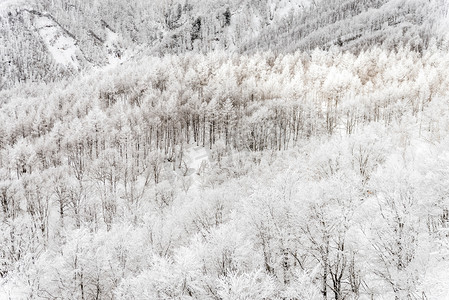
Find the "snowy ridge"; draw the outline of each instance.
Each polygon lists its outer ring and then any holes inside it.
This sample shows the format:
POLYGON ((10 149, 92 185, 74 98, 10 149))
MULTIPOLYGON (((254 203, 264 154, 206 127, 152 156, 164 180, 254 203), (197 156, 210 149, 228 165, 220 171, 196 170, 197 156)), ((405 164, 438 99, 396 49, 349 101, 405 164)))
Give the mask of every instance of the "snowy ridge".
POLYGON ((24 60, 25 69, 18 63, 21 59, 10 59, 14 64, 10 72, 0 67, 0 72, 9 73, 5 78, 5 87, 11 87, 18 81, 28 80, 35 81, 43 77, 47 83, 75 73, 72 69, 122 63, 115 50, 120 50, 120 56, 127 51, 133 51, 140 47, 148 55, 180 54, 192 51, 204 53, 218 50, 249 54, 261 51, 276 51, 283 53, 298 51, 309 52, 316 48, 327 49, 334 47, 356 53, 375 45, 383 44, 387 50, 402 43, 419 51, 428 48, 430 42, 434 36, 437 44, 441 43, 447 34, 447 1, 441 0, 424 1, 368 0, 364 1, 350 0, 323 1, 319 0, 210 1, 198 0, 154 1, 138 3, 131 1, 98 1, 97 5, 90 5, 82 1, 77 4, 68 4, 64 1, 21 1, 8 0, 0 2, 0 13, 9 9, 12 15, 1 20, 4 31, 2 35, 7 37, 7 32, 27 32, 23 35, 12 34, 4 43, 8 58, 33 48, 24 60), (45 12, 49 18, 37 18, 37 26, 44 25, 39 32, 48 47, 36 47, 41 41, 36 41, 35 28, 20 18, 25 7, 40 14, 45 12), (53 67, 54 62, 72 68, 58 73, 40 74, 31 69, 40 64, 41 73, 53 67), (45 56, 52 56, 55 60, 51 60, 36 59, 45 56), (80 53, 77 59, 75 49, 79 49, 80 53), (60 26, 53 27, 53 22, 60 26), (20 8, 14 12, 13 7, 20 8))

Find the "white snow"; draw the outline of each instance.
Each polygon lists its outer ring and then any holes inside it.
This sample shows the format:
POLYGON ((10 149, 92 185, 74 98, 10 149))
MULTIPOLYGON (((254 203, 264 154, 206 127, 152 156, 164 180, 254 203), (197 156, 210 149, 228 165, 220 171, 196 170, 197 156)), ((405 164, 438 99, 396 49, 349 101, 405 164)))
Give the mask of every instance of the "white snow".
POLYGON ((441 17, 437 22, 437 28, 438 34, 440 34, 446 37, 449 37, 449 33, 447 29, 449 26, 449 2, 445 0, 444 7, 441 7, 443 13, 441 17))
POLYGON ((305 0, 279 0, 277 1, 272 1, 268 3, 269 8, 272 13, 274 14, 274 18, 278 20, 281 20, 286 17, 291 13, 295 14, 304 9, 309 7, 313 5, 313 1, 305 0))
POLYGON ((104 43, 105 46, 108 50, 108 61, 110 66, 116 66, 122 62, 122 59, 116 55, 117 48, 118 34, 114 32, 108 28, 106 28, 107 35, 106 39, 104 43))
POLYGON ((3 13, 9 11, 15 7, 21 6, 25 4, 27 2, 23 0, 0 0, 0 13, 3 13))
POLYGON ((49 51, 57 63, 61 64, 65 66, 71 66, 76 69, 78 69, 80 65, 76 57, 76 53, 78 49, 76 45, 76 41, 71 37, 66 35, 60 27, 48 17, 43 16, 41 17, 36 17, 35 21, 35 25, 40 35, 44 41, 49 51))
POLYGON ((202 179, 201 174, 202 168, 205 168, 209 162, 209 151, 205 147, 199 146, 195 144, 188 145, 185 153, 185 157, 186 161, 189 171, 194 171, 189 173, 192 179, 192 183, 190 187, 191 190, 198 190, 204 183, 202 179))
POLYGON ((0 299, 26 299, 30 291, 29 291, 28 287, 24 286, 20 280, 19 278, 13 278, 8 280, 5 278, 0 278, 0 299))

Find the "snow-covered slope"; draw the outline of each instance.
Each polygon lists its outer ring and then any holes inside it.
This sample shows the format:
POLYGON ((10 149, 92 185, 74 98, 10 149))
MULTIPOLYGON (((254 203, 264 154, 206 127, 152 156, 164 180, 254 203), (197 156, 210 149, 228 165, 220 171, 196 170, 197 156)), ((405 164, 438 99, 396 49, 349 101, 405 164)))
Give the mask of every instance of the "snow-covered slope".
POLYGON ((52 20, 47 16, 36 16, 34 24, 42 39, 45 43, 49 52, 52 56, 55 61, 60 64, 66 67, 72 67, 76 69, 80 69, 80 62, 78 61, 77 54, 79 50, 76 44, 76 40, 72 37, 68 35, 52 20))
POLYGON ((100 66, 119 63, 122 52, 140 50, 147 55, 178 54, 188 52, 210 52, 216 50, 243 53, 250 53, 269 50, 279 52, 311 51, 317 48, 326 49, 334 47, 353 52, 369 49, 374 45, 382 45, 389 50, 401 45, 420 52, 429 47, 431 40, 441 45, 447 33, 448 17, 448 3, 443 0, 336 0, 328 1, 308 0, 216 1, 194 0, 190 1, 178 0, 166 2, 132 0, 128 1, 120 0, 114 1, 98 0, 94 6, 86 2, 69 5, 63 0, 54 1, 38 0, 34 2, 6 0, 0 3, 0 52, 5 60, 0 69, 4 75, 3 85, 8 87, 22 81, 52 81, 70 74, 85 67, 100 66), (37 14, 30 15, 30 10, 37 14))
POLYGON ((196 144, 192 144, 187 147, 185 157, 186 155, 186 161, 188 168, 188 174, 191 178, 191 183, 190 190, 196 191, 200 189, 204 184, 202 176, 203 171, 207 166, 210 163, 209 152, 205 147, 200 146, 196 146, 196 144))
POLYGON ((22 7, 28 3, 24 0, 1 0, 0 3, 0 14, 6 13, 12 10, 13 9, 20 7, 22 7))

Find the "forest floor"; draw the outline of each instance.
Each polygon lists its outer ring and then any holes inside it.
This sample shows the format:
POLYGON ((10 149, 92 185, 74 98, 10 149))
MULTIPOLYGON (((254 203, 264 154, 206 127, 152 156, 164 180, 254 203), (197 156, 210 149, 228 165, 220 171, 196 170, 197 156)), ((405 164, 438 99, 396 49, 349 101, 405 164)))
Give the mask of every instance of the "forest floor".
POLYGON ((205 172, 202 171, 207 167, 210 162, 210 150, 205 147, 197 146, 194 142, 186 146, 185 155, 185 159, 188 169, 187 173, 191 180, 190 190, 199 190, 205 183, 205 178, 201 175, 205 172))

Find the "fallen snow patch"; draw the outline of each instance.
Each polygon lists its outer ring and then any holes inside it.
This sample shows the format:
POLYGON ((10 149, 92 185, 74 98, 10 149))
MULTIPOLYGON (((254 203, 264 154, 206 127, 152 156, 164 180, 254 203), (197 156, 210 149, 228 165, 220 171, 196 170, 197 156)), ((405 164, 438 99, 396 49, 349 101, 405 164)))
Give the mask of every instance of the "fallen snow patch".
POLYGON ((8 12, 18 7, 20 7, 27 3, 23 0, 0 0, 0 13, 4 14, 2 13, 8 12))
POLYGON ((71 37, 64 33, 62 29, 53 21, 49 18, 45 16, 41 16, 35 18, 35 25, 40 35, 44 41, 49 51, 57 63, 61 64, 67 67, 70 66, 78 70, 80 65, 76 57, 76 53, 78 49, 76 45, 76 41, 71 37))
POLYGON ((117 45, 118 41, 118 34, 114 32, 108 28, 106 28, 107 35, 106 39, 104 43, 105 46, 108 50, 108 57, 109 65, 111 66, 115 66, 121 63, 122 61, 121 57, 120 52, 117 45))
POLYGON ((186 161, 189 171, 188 173, 191 174, 192 182, 190 188, 192 190, 198 190, 201 186, 203 184, 201 176, 202 170, 208 165, 209 161, 209 154, 208 150, 204 147, 192 144, 188 145, 185 154, 186 161))

